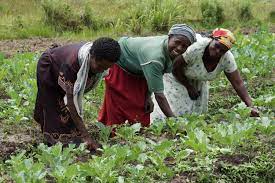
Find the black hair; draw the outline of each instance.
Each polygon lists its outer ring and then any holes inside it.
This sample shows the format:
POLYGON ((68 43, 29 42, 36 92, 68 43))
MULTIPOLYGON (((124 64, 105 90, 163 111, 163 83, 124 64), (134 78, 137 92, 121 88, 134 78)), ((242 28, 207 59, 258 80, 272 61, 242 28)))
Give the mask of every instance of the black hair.
POLYGON ((107 60, 114 63, 119 59, 121 52, 120 47, 117 41, 111 38, 106 37, 102 37, 100 38, 99 38, 94 41, 92 46, 90 50, 90 53, 93 58, 94 56, 96 60, 107 60))

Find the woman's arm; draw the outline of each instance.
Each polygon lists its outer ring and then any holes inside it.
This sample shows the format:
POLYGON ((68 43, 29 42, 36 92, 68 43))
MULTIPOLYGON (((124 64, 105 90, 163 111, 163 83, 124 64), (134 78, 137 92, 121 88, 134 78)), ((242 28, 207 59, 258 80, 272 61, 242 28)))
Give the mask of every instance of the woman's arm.
POLYGON ((174 113, 173 113, 167 100, 165 95, 162 93, 154 93, 155 97, 156 100, 163 113, 167 116, 165 117, 175 117, 174 113))
POLYGON ((82 119, 78 114, 73 101, 73 85, 71 82, 65 81, 64 80, 64 75, 61 71, 60 74, 60 75, 58 78, 58 83, 61 88, 66 92, 67 100, 67 105, 69 109, 69 111, 74 122, 77 128, 81 133, 83 136, 87 136, 89 135, 87 130, 84 124, 82 119))
POLYGON ((148 91, 145 101, 145 113, 149 113, 153 112, 154 108, 154 104, 151 97, 151 93, 149 92, 148 91))
POLYGON ((248 106, 246 107, 251 107, 252 109, 251 112, 251 116, 255 116, 253 117, 259 116, 259 112, 256 109, 252 108, 252 101, 251 97, 249 95, 242 79, 238 70, 233 71, 235 72, 229 73, 225 72, 225 74, 227 78, 228 79, 242 101, 248 106))
POLYGON ((73 101, 73 85, 72 85, 62 82, 60 76, 58 82, 61 87, 62 87, 65 92, 66 90, 67 101, 67 105, 69 109, 70 114, 73 121, 76 126, 76 127, 80 132, 83 138, 83 141, 87 143, 89 151, 90 150, 95 150, 100 147, 100 144, 99 144, 92 139, 91 139, 82 119, 78 114, 73 101))
POLYGON ((142 66, 142 68, 145 78, 147 82, 148 89, 148 93, 145 99, 145 113, 149 112, 153 110, 153 107, 151 101, 151 93, 155 93, 155 98, 159 106, 164 114, 168 117, 173 117, 175 116, 171 109, 166 97, 165 96, 163 92, 164 90, 163 75, 164 69, 161 63, 162 62, 156 63, 157 61, 152 62, 148 61, 148 64, 142 66))
POLYGON ((191 99, 194 100, 195 100, 199 97, 200 93, 189 83, 187 78, 186 77, 184 73, 184 69, 187 65, 187 64, 182 56, 183 55, 179 55, 174 61, 173 68, 172 72, 175 77, 181 84, 185 86, 191 99))

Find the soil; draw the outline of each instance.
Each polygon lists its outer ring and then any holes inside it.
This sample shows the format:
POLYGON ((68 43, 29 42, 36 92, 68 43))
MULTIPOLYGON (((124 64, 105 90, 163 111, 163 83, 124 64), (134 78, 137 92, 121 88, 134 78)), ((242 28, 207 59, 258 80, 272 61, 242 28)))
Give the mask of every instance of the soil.
POLYGON ((9 99, 10 98, 5 92, 5 91, 0 90, 0 99, 9 99))
POLYGON ((237 165, 245 163, 249 161, 250 159, 247 155, 241 154, 237 154, 233 155, 223 155, 218 158, 217 163, 222 162, 220 161, 234 165, 237 165))
POLYGON ((68 44, 73 43, 73 41, 54 38, 30 38, 30 39, 10 40, 6 40, 0 41, 0 52, 3 53, 5 58, 9 58, 18 53, 35 52, 42 52, 46 50, 54 45, 64 45, 68 44))
POLYGON ((17 144, 13 142, 8 143, 6 142, 0 142, 1 149, 0 150, 0 159, 4 159, 4 160, 11 156, 17 149, 20 149, 20 146, 17 144))
MULTIPOLYGON (((11 129, 15 129, 13 131, 9 130, 10 133, 4 133, 5 129, 1 127, 1 125, 0 126, 0 160, 4 158, 4 160, 8 158, 17 151, 21 149, 23 149, 28 150, 31 145, 34 146, 42 142, 42 137, 39 128, 35 126, 37 125, 32 125, 28 128, 23 126, 19 127, 18 125, 11 125, 7 128, 11 129)), ((1 124, 3 125, 5 125, 6 124, 1 124)))
POLYGON ((238 165, 243 164, 247 162, 249 162, 250 158, 249 156, 242 154, 235 154, 233 155, 223 155, 218 158, 215 164, 215 173, 219 174, 223 168, 223 163, 224 163, 237 166, 238 165))
POLYGON ((188 172, 184 172, 176 176, 172 179, 171 183, 185 183, 196 182, 196 175, 194 173, 188 172))

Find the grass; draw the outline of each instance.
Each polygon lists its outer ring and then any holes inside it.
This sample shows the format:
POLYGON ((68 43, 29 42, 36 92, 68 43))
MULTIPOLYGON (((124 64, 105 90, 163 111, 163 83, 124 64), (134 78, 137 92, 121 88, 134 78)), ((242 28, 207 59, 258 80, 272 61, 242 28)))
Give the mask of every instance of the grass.
POLYGON ((16 0, 12 1, 7 1, 1 0, 0 3, 1 10, 0 13, 1 17, 0 22, 1 27, 0 31, 0 35, 1 39, 10 38, 25 38, 33 36, 37 36, 48 37, 54 34, 50 27, 45 27, 41 24, 41 20, 43 16, 43 11, 42 13, 41 7, 38 6, 37 1, 33 0, 21 1, 16 0))
MULTIPOLYGON (((89 7, 92 13, 104 27, 100 26, 98 30, 94 30, 87 28, 77 32, 71 31, 63 31, 57 30, 51 25, 45 24, 45 14, 41 4, 45 1, 35 0, 28 0, 22 1, 16 0, 10 1, 4 0, 0 0, 0 39, 8 39, 27 38, 35 36, 44 37, 69 37, 75 40, 84 39, 89 39, 101 36, 106 36, 119 37, 123 35, 128 35, 139 34, 141 35, 156 34, 155 30, 159 30, 159 28, 154 28, 154 24, 150 21, 155 21, 157 26, 162 24, 168 18, 169 14, 167 14, 170 11, 174 13, 178 10, 179 16, 177 17, 172 17, 172 21, 165 23, 168 27, 177 22, 188 23, 195 27, 197 29, 213 29, 218 25, 202 25, 202 16, 200 10, 200 4, 203 0, 194 0, 196 1, 184 0, 181 1, 177 0, 160 1, 152 0, 139 0, 138 2, 133 0, 115 0, 111 3, 107 0, 98 1, 94 0, 85 0, 75 1, 71 0, 61 1, 68 3, 73 9, 73 11, 78 13, 84 11, 85 7, 89 7), (140 5, 142 13, 145 16, 144 23, 138 22, 140 20, 131 17, 140 5), (162 8, 154 13, 155 18, 150 15, 154 1, 164 5, 162 8), (174 5, 179 8, 176 10, 173 6, 169 6, 169 3, 174 5), (135 27, 140 24, 142 24, 142 29, 135 27), (168 8, 166 14, 163 8, 168 8), (156 16, 159 12, 160 16, 156 16)), ((274 26, 274 23, 270 22, 269 14, 273 10, 274 12, 275 2, 271 0, 255 1, 257 0, 250 0, 253 19, 246 21, 239 20, 238 15, 238 9, 245 0, 234 0, 224 1, 218 0, 224 10, 225 18, 225 22, 219 25, 230 29, 247 27, 249 28, 262 25, 274 26)), ((162 33, 166 33, 166 27, 165 30, 161 30, 162 33)))

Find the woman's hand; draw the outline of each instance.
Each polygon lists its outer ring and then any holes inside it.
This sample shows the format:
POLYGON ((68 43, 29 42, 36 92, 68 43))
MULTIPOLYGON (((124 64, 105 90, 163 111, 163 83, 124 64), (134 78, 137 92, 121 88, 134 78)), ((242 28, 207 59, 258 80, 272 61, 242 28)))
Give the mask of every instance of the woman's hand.
POLYGON ((154 104, 151 97, 147 97, 145 103, 145 113, 149 113, 153 112, 154 108, 154 104))
POLYGON ((260 117, 259 112, 256 108, 252 107, 251 110, 250 116, 253 117, 259 117, 259 115, 260 117))
POLYGON ((190 85, 188 88, 186 88, 188 92, 189 96, 192 100, 195 100, 200 96, 200 92, 196 90, 193 86, 190 85))
POLYGON ((178 56, 175 60, 173 66, 173 68, 172 73, 177 80, 178 81, 187 89, 189 96, 192 100, 196 100, 200 95, 200 92, 195 89, 189 82, 189 81, 185 75, 185 69, 187 65, 187 63, 182 56, 178 56))
POLYGON ((102 145, 98 143, 90 137, 88 136, 83 138, 83 142, 87 144, 87 149, 91 151, 95 151, 100 148, 102 148, 102 145))

